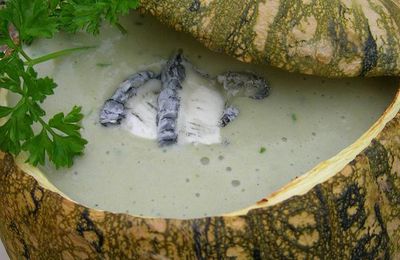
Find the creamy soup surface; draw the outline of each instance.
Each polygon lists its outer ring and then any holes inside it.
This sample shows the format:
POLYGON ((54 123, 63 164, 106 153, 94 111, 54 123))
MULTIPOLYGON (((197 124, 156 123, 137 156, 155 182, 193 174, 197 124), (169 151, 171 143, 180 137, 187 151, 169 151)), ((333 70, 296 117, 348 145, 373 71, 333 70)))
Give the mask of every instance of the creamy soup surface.
POLYGON ((248 207, 298 176, 305 173, 319 163, 333 156, 352 143, 366 131, 380 116, 393 98, 397 88, 395 80, 387 78, 333 80, 288 73, 268 67, 244 64, 224 55, 211 52, 190 37, 168 29, 152 18, 133 13, 121 21, 128 33, 124 36, 115 28, 105 26, 99 36, 95 37, 81 33, 74 35, 58 34, 55 39, 36 41, 29 49, 30 55, 35 56, 66 48, 88 45, 98 46, 93 49, 68 56, 37 66, 41 75, 51 75, 59 85, 54 94, 43 103, 50 115, 60 111, 66 112, 74 105, 82 106, 84 115, 82 135, 89 141, 84 156, 77 158, 72 168, 57 170, 49 164, 41 168, 52 183, 73 200, 93 208, 142 216, 178 218, 189 218, 223 214, 248 207), (103 127, 98 122, 100 109, 122 81, 130 75, 145 68, 161 69, 159 65, 178 49, 182 49, 187 59, 198 68, 214 76, 227 71, 249 71, 257 73, 267 79, 272 88, 271 95, 263 101, 257 101, 244 97, 236 97, 232 102, 240 111, 239 117, 227 127, 220 130, 220 142, 210 145, 181 144, 166 148, 160 148, 155 140, 139 138, 122 127, 103 127))

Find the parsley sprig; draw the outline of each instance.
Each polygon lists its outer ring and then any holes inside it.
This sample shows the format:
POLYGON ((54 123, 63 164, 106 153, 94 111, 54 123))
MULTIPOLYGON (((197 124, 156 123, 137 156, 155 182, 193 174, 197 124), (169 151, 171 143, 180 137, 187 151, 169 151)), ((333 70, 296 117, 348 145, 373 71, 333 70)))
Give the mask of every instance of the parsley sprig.
POLYGON ((122 32, 126 32, 119 22, 119 17, 128 13, 130 9, 136 9, 139 4, 139 0, 54 0, 53 2, 58 3, 58 8, 55 8, 60 20, 60 27, 64 30, 70 32, 76 32, 80 30, 86 30, 86 31, 94 34, 98 34, 101 23, 105 20, 111 24, 117 26, 122 32))
POLYGON ((56 167, 72 166, 74 157, 82 154, 87 141, 83 139, 80 133, 81 127, 79 123, 83 117, 80 107, 75 107, 66 115, 60 113, 51 118, 47 123, 44 119, 46 113, 40 105, 45 100, 47 96, 54 94, 54 90, 57 85, 50 77, 39 78, 33 67, 25 66, 23 61, 19 57, 17 52, 16 52, 4 58, 0 62, 0 87, 8 90, 20 96, 19 100, 14 107, 8 107, 0 106, 0 117, 7 117, 7 121, 0 128, 0 149, 11 153, 17 155, 23 150, 29 152, 28 162, 34 165, 45 163, 45 154, 47 154, 50 161, 54 163, 56 167), (38 124, 39 132, 34 131, 34 124, 38 124))
POLYGON ((83 154, 84 149, 87 142, 80 134, 81 127, 80 123, 83 117, 81 107, 75 106, 67 114, 58 113, 46 121, 46 111, 40 106, 47 97, 54 94, 54 90, 57 86, 53 79, 46 77, 40 78, 34 69, 34 65, 77 51, 87 49, 88 47, 69 49, 60 51, 36 58, 32 58, 23 50, 23 43, 30 43, 36 38, 51 38, 60 30, 71 32, 84 30, 90 33, 98 34, 103 19, 122 29, 118 21, 118 17, 138 5, 138 0, 9 0, 4 8, 0 9, 0 47, 3 46, 0 58, 0 89, 5 89, 21 97, 14 106, 0 106, 0 119, 6 120, 4 124, 0 126, 0 150, 17 155, 22 151, 26 151, 28 155, 27 161, 33 165, 44 164, 47 157, 57 168, 72 166, 75 157, 83 154))

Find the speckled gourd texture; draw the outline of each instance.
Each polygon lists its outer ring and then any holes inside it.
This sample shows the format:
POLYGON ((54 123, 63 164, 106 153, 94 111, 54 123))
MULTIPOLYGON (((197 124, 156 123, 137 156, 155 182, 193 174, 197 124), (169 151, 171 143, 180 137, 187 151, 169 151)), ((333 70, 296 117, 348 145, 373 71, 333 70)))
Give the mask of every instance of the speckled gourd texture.
POLYGON ((12 259, 227 259, 400 259, 400 112, 370 145, 339 173, 324 183, 318 185, 304 195, 293 197, 274 206, 252 210, 247 215, 228 217, 212 217, 190 220, 145 219, 126 215, 103 212, 83 207, 39 186, 33 178, 18 169, 10 155, 0 154, 0 235, 12 259))
MULTIPOLYGON (((189 220, 144 219, 123 214, 115 214, 86 208, 42 187, 30 176, 19 169, 12 156, 0 152, 0 237, 12 259, 252 259, 400 259, 400 112, 372 142, 372 143, 339 173, 300 196, 296 196, 275 205, 252 210, 245 215, 226 217, 212 217, 189 220)), ((328 0, 306 0, 302 1, 288 0, 252 0, 141 0, 143 10, 150 12, 179 30, 189 32, 211 49, 227 53, 246 62, 266 63, 288 70, 331 77, 387 75, 400 75, 400 55, 399 38, 400 15, 399 0, 328 0)))
POLYGON ((180 31, 188 32, 212 50, 226 53, 242 61, 267 64, 287 70, 316 75, 332 77, 395 75, 400 75, 400 0, 228 0, 140 0, 142 9, 158 17, 162 22, 170 25, 180 31))

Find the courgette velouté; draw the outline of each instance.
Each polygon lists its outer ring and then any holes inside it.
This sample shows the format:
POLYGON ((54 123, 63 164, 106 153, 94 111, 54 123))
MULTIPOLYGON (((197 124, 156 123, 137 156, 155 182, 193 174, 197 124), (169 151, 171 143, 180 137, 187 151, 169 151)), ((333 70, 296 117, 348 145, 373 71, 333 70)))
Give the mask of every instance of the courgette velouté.
MULTIPOLYGON (((0 236, 11 259, 385 259, 400 259, 400 98, 399 93, 381 118, 356 142, 335 156, 249 208, 221 216, 182 220, 178 219, 149 218, 101 211, 85 207, 69 199, 59 191, 35 168, 8 154, 0 153, 0 236)), ((197 0, 141 0, 141 8, 178 30, 188 32, 211 49, 226 53, 246 62, 266 63, 286 70, 331 77, 399 75, 400 2, 387 0, 375 1, 315 1, 307 0, 303 1, 197 0)))

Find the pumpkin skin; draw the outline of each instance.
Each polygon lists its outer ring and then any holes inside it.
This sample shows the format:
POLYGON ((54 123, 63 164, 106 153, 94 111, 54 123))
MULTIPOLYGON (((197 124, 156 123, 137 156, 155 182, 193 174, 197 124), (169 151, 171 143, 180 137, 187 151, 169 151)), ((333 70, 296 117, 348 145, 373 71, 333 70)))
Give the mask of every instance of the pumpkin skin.
POLYGON ((400 0, 382 0, 378 1, 358 0, 234 0, 227 1, 220 0, 140 0, 142 11, 148 12, 159 18, 162 22, 171 26, 180 31, 188 32, 205 45, 212 50, 226 53, 242 61, 266 64, 281 68, 285 70, 328 77, 370 76, 393 75, 398 76, 400 72, 400 0))
MULTIPOLYGON (((80 205, 40 185, 36 179, 21 169, 10 154, 0 153, 0 236, 11 259, 230 259, 400 259, 400 113, 397 112, 371 144, 335 175, 302 194, 294 196, 272 205, 262 202, 255 208, 245 212, 223 216, 184 220, 144 218, 95 210, 80 205)), ((365 64, 369 63, 365 55, 367 35, 361 25, 352 36, 359 40, 354 48, 335 47, 328 64, 318 62, 318 43, 329 36, 324 30, 294 49, 293 56, 288 57, 289 44, 284 37, 268 37, 262 51, 257 52, 261 45, 254 41, 254 29, 246 22, 240 25, 241 16, 247 7, 246 19, 254 22, 259 5, 275 3, 292 15, 302 8, 300 1, 260 1, 238 0, 228 1, 204 0, 184 1, 168 0, 142 0, 142 9, 152 13, 165 23, 174 25, 176 29, 189 32, 211 49, 225 52, 247 62, 267 63, 287 70, 331 77, 340 77, 360 75, 365 64), (345 66, 357 65, 357 70, 340 70, 339 57, 346 57, 345 66), (229 29, 237 28, 231 41, 225 40, 229 29), (302 56, 301 47, 313 49, 312 55, 302 56), (222 15, 212 19, 208 16, 214 12, 222 15), (243 44, 247 47, 241 52, 243 44), (209 19, 208 26, 203 25, 209 19)), ((399 75, 399 31, 387 30, 393 34, 394 42, 389 46, 377 46, 376 65, 366 72, 364 76, 385 75, 399 75), (393 63, 384 63, 388 53, 392 53, 393 63)), ((384 5, 391 6, 391 17, 399 26, 399 1, 381 0, 384 5)), ((286 19, 278 20, 275 35, 288 35, 294 28, 285 28, 286 19)), ((334 17, 334 12, 324 11, 323 6, 332 7, 336 1, 314 1, 312 5, 334 17)), ((351 9, 354 16, 363 17, 361 10, 351 9)), ((272 25, 262 25, 264 32, 272 25)), ((366 19, 356 18, 360 25, 366 19)), ((309 20, 300 16, 298 21, 309 20)))
POLYGON ((400 259, 400 113, 398 113, 364 151, 332 178, 316 186, 303 195, 294 196, 275 205, 250 210, 245 214, 185 220, 143 218, 100 211, 84 207, 40 186, 35 179, 18 168, 12 156, 2 153, 0 159, 0 235, 11 259, 223 259, 227 258, 240 259, 400 259))

